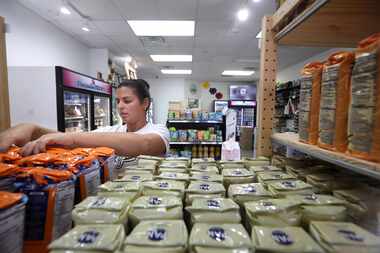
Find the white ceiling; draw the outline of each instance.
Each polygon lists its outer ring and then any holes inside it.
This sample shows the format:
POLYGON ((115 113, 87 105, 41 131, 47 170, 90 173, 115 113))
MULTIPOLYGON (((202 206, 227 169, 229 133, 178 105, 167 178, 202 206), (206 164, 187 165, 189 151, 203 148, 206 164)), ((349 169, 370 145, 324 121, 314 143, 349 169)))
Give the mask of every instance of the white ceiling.
MULTIPOLYGON (((108 48, 114 55, 122 57, 129 54, 136 59, 139 66, 139 75, 145 77, 162 76, 160 69, 164 66, 170 66, 174 68, 192 68, 193 74, 188 79, 199 80, 226 81, 246 81, 258 79, 259 72, 250 77, 221 77, 222 70, 237 70, 245 68, 252 68, 259 69, 260 53, 256 36, 260 29, 262 16, 273 13, 275 9, 275 0, 262 0, 258 3, 248 0, 133 0, 18 0, 21 3, 74 37, 92 48, 108 48), (126 21, 131 19, 144 20, 196 20, 195 37, 164 37, 164 43, 150 43, 144 45, 140 39, 135 35, 126 21), (150 59, 149 54, 193 54, 193 63, 155 63, 150 59), (81 13, 88 18, 89 22, 72 10, 72 15, 63 15, 58 11, 64 2, 69 2, 81 13), (250 11, 250 18, 242 24, 236 20, 236 12, 246 2, 250 11), (92 30, 87 33, 80 29, 84 24, 92 30)), ((280 59, 280 68, 293 64, 323 50, 319 48, 311 50, 306 48, 298 49, 285 47, 279 49, 280 59)))

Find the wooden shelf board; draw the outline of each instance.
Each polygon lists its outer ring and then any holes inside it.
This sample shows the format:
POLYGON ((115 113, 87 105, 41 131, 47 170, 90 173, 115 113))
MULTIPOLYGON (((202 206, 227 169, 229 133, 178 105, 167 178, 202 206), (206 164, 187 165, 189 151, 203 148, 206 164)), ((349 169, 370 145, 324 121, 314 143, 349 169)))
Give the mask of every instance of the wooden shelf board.
POLYGON ((355 158, 346 154, 334 152, 322 149, 316 146, 303 143, 299 142, 298 133, 276 133, 272 135, 272 139, 274 142, 289 146, 297 150, 314 157, 337 165, 351 170, 356 172, 362 174, 375 178, 380 179, 380 164, 355 158))
POLYGON ((359 41, 374 33, 379 32, 380 14, 380 5, 378 0, 316 0, 306 10, 296 17, 280 31, 276 34, 275 39, 280 45, 307 46, 330 47, 356 47, 359 41))

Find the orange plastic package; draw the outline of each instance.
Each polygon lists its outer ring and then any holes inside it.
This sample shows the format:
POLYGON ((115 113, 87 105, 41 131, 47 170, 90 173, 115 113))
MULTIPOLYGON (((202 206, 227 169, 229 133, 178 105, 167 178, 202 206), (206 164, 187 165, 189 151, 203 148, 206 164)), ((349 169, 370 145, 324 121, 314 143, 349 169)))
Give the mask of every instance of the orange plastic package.
POLYGON ((355 62, 352 74, 351 87, 351 101, 349 119, 349 141, 348 152, 352 155, 359 158, 373 161, 380 162, 380 32, 360 41, 358 47, 355 52, 355 62))
POLYGON ((18 171, 17 178, 21 179, 22 178, 26 178, 30 177, 33 178, 36 183, 40 185, 46 185, 50 182, 47 180, 49 180, 54 183, 57 183, 65 181, 72 179, 73 175, 70 171, 66 170, 59 170, 40 167, 28 167, 24 168, 19 168, 18 171))
POLYGON ((18 203, 22 199, 23 195, 24 194, 18 193, 12 193, 8 192, 0 191, 0 209, 3 209, 8 208, 18 203))
POLYGON ((0 153, 0 162, 13 163, 22 158, 22 157, 20 153, 21 148, 17 147, 11 147, 8 151, 4 153, 0 153))
POLYGON ((50 153, 39 153, 39 154, 28 156, 25 157, 17 161, 16 162, 17 165, 22 166, 27 166, 29 167, 34 166, 38 166, 47 167, 48 164, 53 162, 56 159, 57 155, 50 153))
POLYGON ((14 176, 17 172, 17 166, 12 164, 8 164, 2 163, 0 161, 0 178, 5 177, 9 177, 14 176))
POLYGON ((321 83, 322 75, 323 63, 319 62, 313 62, 305 65, 301 72, 302 76, 301 81, 300 100, 299 109, 299 140, 303 142, 315 145, 317 144, 318 138, 320 102, 321 83))
POLYGON ((351 80, 352 68, 354 60, 354 53, 350 52, 338 52, 331 55, 328 59, 323 68, 321 88, 320 110, 319 123, 319 136, 318 145, 323 148, 340 152, 344 152, 347 150, 348 142, 348 114, 350 102, 351 80))
POLYGON ((98 147, 93 149, 89 154, 97 156, 101 166, 101 179, 102 183, 115 179, 116 174, 115 176, 114 170, 117 162, 114 149, 106 147, 98 147))

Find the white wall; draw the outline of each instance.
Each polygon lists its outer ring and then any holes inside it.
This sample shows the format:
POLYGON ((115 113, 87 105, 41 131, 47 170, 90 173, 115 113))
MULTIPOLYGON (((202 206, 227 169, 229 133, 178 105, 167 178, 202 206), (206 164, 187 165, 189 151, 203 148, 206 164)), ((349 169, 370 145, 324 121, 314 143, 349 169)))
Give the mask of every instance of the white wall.
POLYGON ((181 78, 167 78, 161 79, 144 79, 149 83, 150 87, 150 92, 153 99, 154 106, 153 111, 154 109, 154 119, 155 123, 166 124, 168 109, 168 102, 171 101, 185 100, 185 93, 184 95, 185 87, 185 79, 181 78))
POLYGON ((329 55, 338 51, 351 51, 354 49, 350 48, 334 48, 313 56, 305 60, 294 65, 288 67, 279 71, 277 74, 277 81, 280 82, 285 82, 294 80, 300 78, 301 76, 300 72, 304 65, 313 61, 323 61, 327 59, 329 55))
POLYGON ((89 75, 93 77, 97 77, 97 72, 101 72, 102 73, 102 77, 105 81, 106 80, 108 79, 109 69, 108 65, 109 51, 108 49, 95 49, 95 48, 89 50, 89 75))
POLYGON ((59 65, 64 66, 82 73, 89 74, 89 49, 83 44, 59 29, 55 26, 39 16, 35 13, 21 5, 15 0, 0 0, 0 16, 4 17, 5 21, 9 28, 9 33, 6 34, 7 58, 7 62, 8 66, 50 66, 59 65))

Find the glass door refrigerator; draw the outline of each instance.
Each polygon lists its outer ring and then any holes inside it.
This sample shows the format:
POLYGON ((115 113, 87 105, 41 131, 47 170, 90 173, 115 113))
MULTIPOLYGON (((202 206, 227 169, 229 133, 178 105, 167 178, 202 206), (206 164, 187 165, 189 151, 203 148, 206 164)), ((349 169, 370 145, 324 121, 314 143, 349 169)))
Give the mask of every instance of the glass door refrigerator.
POLYGON ((94 130, 100 127, 108 126, 112 125, 112 106, 111 102, 112 96, 112 88, 111 84, 65 68, 57 66, 55 69, 56 74, 57 104, 57 108, 58 130, 65 132, 82 132, 94 130))
POLYGON ((229 108, 235 110, 237 113, 237 140, 239 140, 241 131, 241 127, 255 128, 256 116, 256 101, 252 100, 229 100, 229 108))

